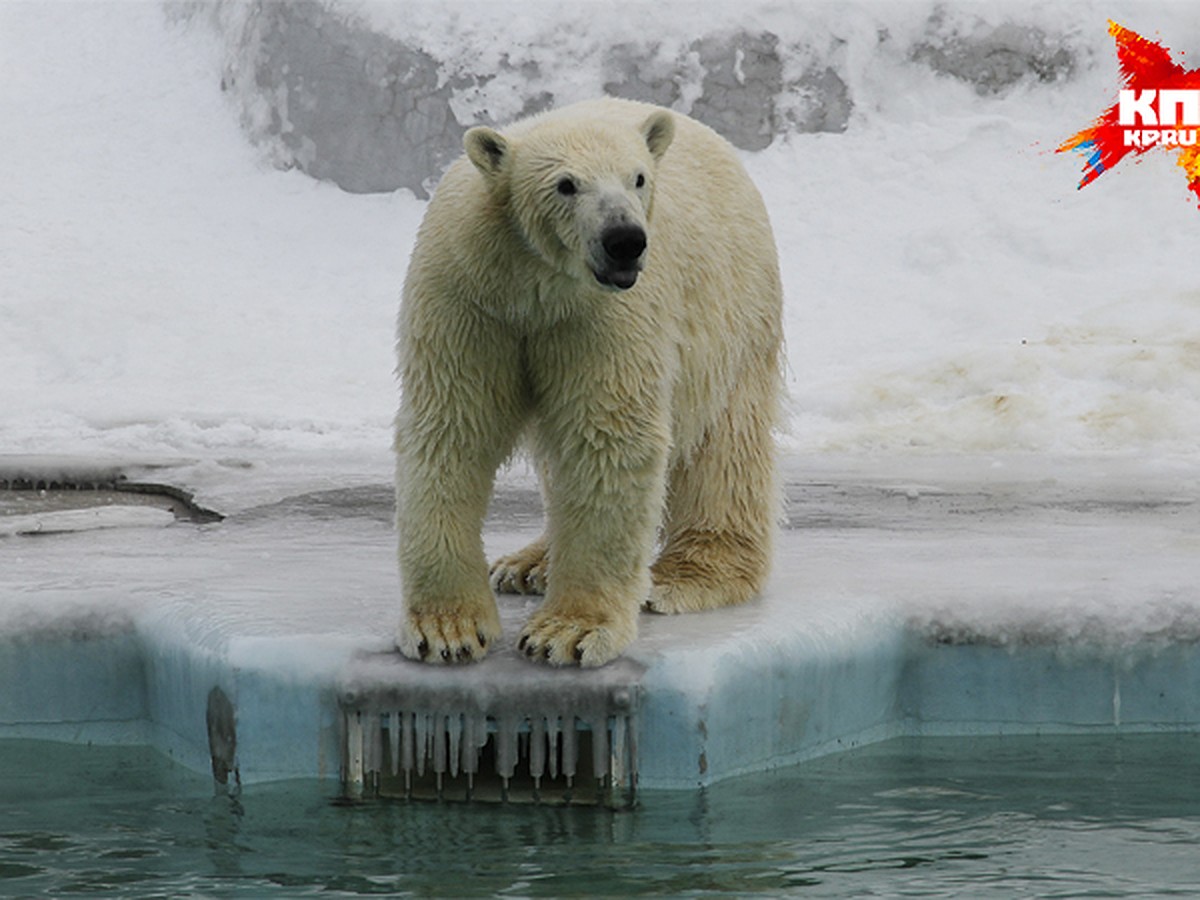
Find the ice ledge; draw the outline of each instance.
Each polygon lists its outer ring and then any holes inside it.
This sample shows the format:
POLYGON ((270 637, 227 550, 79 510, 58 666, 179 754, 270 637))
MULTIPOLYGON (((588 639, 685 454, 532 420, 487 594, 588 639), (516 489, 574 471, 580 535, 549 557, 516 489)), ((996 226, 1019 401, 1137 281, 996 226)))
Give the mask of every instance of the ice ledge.
POLYGON ((940 643, 895 622, 881 622, 852 633, 769 634, 762 630, 693 650, 656 652, 648 663, 629 660, 598 672, 542 671, 502 655, 468 670, 439 671, 366 653, 351 642, 315 638, 263 638, 208 648, 152 619, 123 632, 84 634, 82 627, 0 639, 0 676, 7 687, 0 702, 0 737, 39 737, 66 741, 153 745, 194 770, 207 771, 214 755, 206 719, 214 688, 229 698, 235 712, 237 743, 233 764, 242 783, 301 777, 337 778, 344 769, 344 707, 369 699, 375 711, 429 702, 454 712, 474 709, 467 697, 482 688, 501 696, 500 709, 536 706, 577 712, 574 693, 629 687, 639 692, 636 766, 639 789, 693 789, 741 774, 763 771, 901 735, 1104 733, 1200 730, 1200 651, 1194 642, 1116 647, 940 643), (529 670, 524 680, 510 678, 513 663, 529 670), (557 681, 571 682, 567 695, 552 694, 557 681))
MULTIPOLYGON (((643 616, 641 637, 620 665, 593 673, 539 669, 503 650, 477 666, 449 673, 388 658, 396 589, 384 484, 313 491, 238 512, 219 525, 134 529, 0 541, 0 684, 0 735, 152 744, 199 770, 210 765, 210 713, 214 689, 229 700, 237 727, 233 767, 244 782, 293 777, 337 777, 343 768, 344 710, 347 697, 442 696, 451 707, 472 691, 487 690, 514 704, 526 696, 603 682, 637 689, 637 769, 641 789, 688 789, 896 735, 1200 730, 1200 582, 1196 552, 1197 480, 1182 470, 1134 475, 1107 464, 1061 471, 1054 481, 1013 468, 942 466, 884 474, 802 465, 789 472, 789 527, 782 536, 775 573, 764 598, 745 607, 690 617, 643 616)), ((493 553, 523 542, 536 530, 529 491, 505 489, 487 535, 493 553)), ((501 598, 509 638, 531 606, 524 598, 501 598)))

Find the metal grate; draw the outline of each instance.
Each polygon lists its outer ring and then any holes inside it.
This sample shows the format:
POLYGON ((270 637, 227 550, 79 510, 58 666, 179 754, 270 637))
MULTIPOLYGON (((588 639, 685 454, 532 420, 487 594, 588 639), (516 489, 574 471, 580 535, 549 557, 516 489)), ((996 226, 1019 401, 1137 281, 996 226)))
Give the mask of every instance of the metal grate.
POLYGON ((379 797, 457 801, 600 805, 616 808, 632 807, 636 798, 637 684, 599 685, 581 704, 578 690, 571 693, 572 707, 551 702, 537 711, 522 711, 511 702, 493 704, 505 708, 489 710, 472 703, 467 709, 418 708, 400 692, 384 690, 346 693, 341 698, 343 729, 342 794, 351 800, 379 797))

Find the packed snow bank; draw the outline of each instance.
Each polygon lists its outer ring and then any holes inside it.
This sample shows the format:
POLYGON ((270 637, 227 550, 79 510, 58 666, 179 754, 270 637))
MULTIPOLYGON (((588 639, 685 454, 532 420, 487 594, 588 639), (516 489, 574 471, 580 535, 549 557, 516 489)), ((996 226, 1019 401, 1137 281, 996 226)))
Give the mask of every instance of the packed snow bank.
MULTIPOLYGON (((757 98, 769 125, 724 122, 743 145, 770 144, 743 157, 769 202, 784 265, 791 414, 784 446, 793 453, 1036 453, 1187 457, 1200 442, 1199 214, 1169 157, 1153 155, 1076 193, 1081 160, 1050 152, 1110 103, 1118 86, 1108 16, 1181 50, 1200 52, 1200 23, 1185 4, 1003 3, 689 4, 379 4, 362 2, 284 5, 112 3, 0 4, 0 70, 6 137, 0 148, 4 214, 0 221, 0 451, 88 455, 191 455, 220 464, 298 454, 387 453, 393 407, 392 323, 408 252, 424 205, 410 193, 352 194, 294 170, 279 172, 280 146, 249 142, 241 121, 270 125, 282 83, 260 82, 251 64, 272 21, 311 14, 329 25, 304 39, 402 43, 436 62, 434 85, 453 115, 439 134, 602 91, 642 93, 705 117, 757 98)), ((293 103, 278 130, 304 122, 293 103)))
POLYGON ((1041 8, 1010 8, 1015 21, 976 10, 931 3, 779 6, 761 3, 736 6, 641 2, 561 4, 540 0, 475 4, 355 2, 351 0, 299 0, 289 3, 212 0, 183 7, 180 14, 212 23, 226 48, 222 84, 237 100, 246 129, 282 164, 295 166, 355 192, 409 187, 423 197, 446 163, 461 152, 461 136, 469 125, 498 122, 605 93, 673 107, 715 128, 741 149, 762 150, 781 134, 845 132, 858 102, 873 102, 871 87, 862 83, 864 67, 917 65, 969 84, 981 95, 995 94, 1023 83, 1053 83, 1073 74, 1089 53, 1068 16, 1041 8))
POLYGON ((419 218, 421 207, 405 194, 349 198, 333 186, 269 169, 247 143, 218 87, 216 47, 203 31, 169 26, 158 3, 66 4, 0 3, 0 61, 5 128, 0 157, 5 172, 0 239, 0 390, 5 413, 0 424, 0 448, 8 452, 135 456, 187 452, 203 456, 381 444, 392 414, 391 332, 407 244, 419 218))

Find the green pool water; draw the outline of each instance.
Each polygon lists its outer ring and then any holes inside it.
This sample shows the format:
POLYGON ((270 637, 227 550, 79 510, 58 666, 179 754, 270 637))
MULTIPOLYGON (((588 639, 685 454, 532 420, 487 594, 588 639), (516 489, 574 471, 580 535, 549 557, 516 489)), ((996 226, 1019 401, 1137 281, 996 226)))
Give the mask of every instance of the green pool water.
POLYGON ((279 897, 370 895, 436 897, 488 896, 767 895, 847 897, 1193 896, 1200 892, 1200 737, 1158 736, 896 740, 765 775, 732 780, 702 792, 643 793, 640 808, 627 813, 598 809, 385 802, 356 806, 338 805, 331 787, 310 781, 250 786, 238 797, 214 796, 210 782, 147 750, 0 740, 0 896, 279 897))

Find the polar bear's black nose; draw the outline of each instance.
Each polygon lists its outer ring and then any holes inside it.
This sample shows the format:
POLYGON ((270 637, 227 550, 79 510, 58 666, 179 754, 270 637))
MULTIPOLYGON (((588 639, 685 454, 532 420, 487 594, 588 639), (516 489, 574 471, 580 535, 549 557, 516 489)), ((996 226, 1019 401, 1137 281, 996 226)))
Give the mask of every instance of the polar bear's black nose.
POLYGON ((601 237, 601 244, 609 259, 619 267, 633 266, 645 250, 647 243, 646 233, 640 226, 624 224, 609 228, 601 237))

